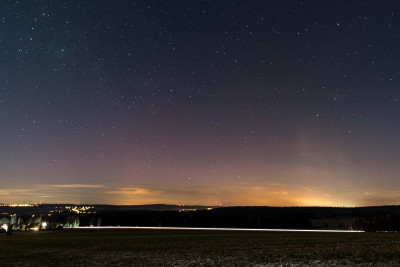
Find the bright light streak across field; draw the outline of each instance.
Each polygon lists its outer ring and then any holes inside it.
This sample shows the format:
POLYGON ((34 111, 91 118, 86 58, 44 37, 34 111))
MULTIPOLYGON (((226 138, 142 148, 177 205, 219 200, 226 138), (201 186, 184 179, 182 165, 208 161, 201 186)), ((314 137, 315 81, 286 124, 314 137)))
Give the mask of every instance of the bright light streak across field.
POLYGON ((365 231, 353 230, 326 230, 304 229, 264 229, 230 228, 207 228, 185 227, 152 227, 130 226, 81 226, 79 227, 65 227, 65 229, 80 229, 84 230, 91 229, 89 230, 112 229, 135 229, 150 230, 148 229, 155 230, 205 230, 210 231, 208 230, 215 231, 248 231, 271 232, 308 232, 331 233, 360 233, 365 231))

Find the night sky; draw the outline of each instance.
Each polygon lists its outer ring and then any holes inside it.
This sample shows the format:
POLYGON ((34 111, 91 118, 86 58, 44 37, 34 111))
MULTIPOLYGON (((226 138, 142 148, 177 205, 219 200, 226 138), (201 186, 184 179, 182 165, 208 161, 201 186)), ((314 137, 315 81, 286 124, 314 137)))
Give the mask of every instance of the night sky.
POLYGON ((136 204, 164 203, 169 204, 311 206, 351 206, 400 204, 400 1, 392 1, 99 1, 18 1, 2 0, 0 4, 0 203, 14 202, 136 204))

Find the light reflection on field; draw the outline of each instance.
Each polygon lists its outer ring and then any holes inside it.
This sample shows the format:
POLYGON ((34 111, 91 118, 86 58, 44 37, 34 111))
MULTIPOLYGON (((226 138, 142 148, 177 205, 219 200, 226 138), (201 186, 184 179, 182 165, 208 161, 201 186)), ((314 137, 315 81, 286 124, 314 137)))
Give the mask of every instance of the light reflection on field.
POLYGON ((345 230, 330 230, 308 229, 262 229, 252 228, 254 229, 248 228, 208 228, 186 227, 153 227, 131 226, 81 226, 79 227, 65 227, 65 229, 80 229, 85 230, 89 229, 93 230, 108 229, 112 230, 113 229, 133 229, 156 230, 205 230, 210 231, 208 230, 223 231, 250 231, 271 232, 309 232, 332 233, 361 233, 365 231, 345 230))

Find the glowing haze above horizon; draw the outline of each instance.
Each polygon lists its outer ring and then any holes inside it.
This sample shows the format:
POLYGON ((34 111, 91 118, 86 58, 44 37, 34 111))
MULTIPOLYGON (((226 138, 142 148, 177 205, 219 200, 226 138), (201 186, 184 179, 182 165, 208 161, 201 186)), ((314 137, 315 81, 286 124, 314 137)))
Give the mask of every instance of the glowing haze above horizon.
POLYGON ((302 206, 352 206, 400 204, 400 1, 86 1, 0 1, 0 203, 56 203, 152 204, 157 203, 172 204, 302 206))

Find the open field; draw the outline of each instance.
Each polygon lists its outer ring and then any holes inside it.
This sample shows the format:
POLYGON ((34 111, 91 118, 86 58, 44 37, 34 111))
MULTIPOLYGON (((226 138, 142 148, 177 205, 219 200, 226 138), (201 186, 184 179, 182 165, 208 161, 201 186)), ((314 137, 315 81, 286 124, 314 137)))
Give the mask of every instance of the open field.
POLYGON ((313 266, 330 265, 336 265, 383 266, 400 264, 400 235, 391 233, 320 233, 254 232, 147 230, 97 230, 93 231, 79 230, 69 230, 60 232, 22 233, 15 233, 11 236, 0 235, 0 258, 1 266, 175 266, 286 266, 309 265, 313 266))

